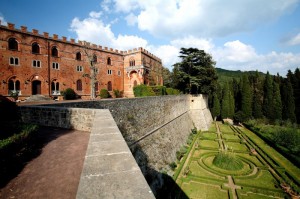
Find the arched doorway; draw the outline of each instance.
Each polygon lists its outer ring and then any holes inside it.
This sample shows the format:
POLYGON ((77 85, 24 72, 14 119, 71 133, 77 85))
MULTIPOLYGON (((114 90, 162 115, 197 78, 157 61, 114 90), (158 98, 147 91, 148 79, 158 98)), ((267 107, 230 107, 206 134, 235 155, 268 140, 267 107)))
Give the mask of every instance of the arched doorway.
POLYGON ((41 93, 41 81, 37 80, 33 80, 35 81, 32 81, 32 95, 42 94, 41 93))

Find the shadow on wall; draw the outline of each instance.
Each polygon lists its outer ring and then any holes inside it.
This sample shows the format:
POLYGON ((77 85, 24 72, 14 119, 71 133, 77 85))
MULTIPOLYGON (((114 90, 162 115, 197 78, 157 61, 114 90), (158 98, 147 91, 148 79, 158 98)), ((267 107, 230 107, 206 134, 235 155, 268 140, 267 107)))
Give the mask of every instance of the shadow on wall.
POLYGON ((137 142, 137 144, 130 148, 134 157, 140 168, 144 176, 152 191, 157 199, 188 199, 188 197, 173 179, 173 178, 165 173, 157 171, 149 166, 149 163, 147 154, 145 154, 141 148, 141 147, 137 142))

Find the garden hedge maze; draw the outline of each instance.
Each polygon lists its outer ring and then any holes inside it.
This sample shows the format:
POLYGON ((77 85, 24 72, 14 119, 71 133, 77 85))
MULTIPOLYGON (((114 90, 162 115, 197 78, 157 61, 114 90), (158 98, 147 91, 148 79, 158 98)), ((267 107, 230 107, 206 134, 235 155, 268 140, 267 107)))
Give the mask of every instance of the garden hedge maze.
POLYGON ((179 199, 182 192, 190 198, 209 198, 213 199, 220 198, 231 198, 235 199, 250 198, 299 198, 300 176, 300 169, 293 165, 285 158, 272 148, 267 145, 257 136, 246 128, 223 124, 217 122, 211 127, 209 131, 199 132, 195 137, 190 151, 180 162, 174 178, 182 191, 176 193, 179 199))

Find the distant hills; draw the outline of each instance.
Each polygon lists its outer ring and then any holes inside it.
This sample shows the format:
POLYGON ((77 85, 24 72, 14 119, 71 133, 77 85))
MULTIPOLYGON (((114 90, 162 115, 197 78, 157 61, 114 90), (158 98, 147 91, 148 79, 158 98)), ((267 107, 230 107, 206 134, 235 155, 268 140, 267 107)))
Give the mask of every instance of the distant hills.
MULTIPOLYGON (((218 77, 218 81, 221 85, 225 82, 227 81, 231 81, 234 77, 238 82, 242 75, 244 74, 248 74, 248 75, 252 74, 252 75, 256 74, 256 71, 242 71, 238 70, 236 71, 228 70, 220 68, 216 68, 217 73, 218 77)), ((258 72, 259 76, 261 76, 262 78, 267 74, 260 72, 258 72)))

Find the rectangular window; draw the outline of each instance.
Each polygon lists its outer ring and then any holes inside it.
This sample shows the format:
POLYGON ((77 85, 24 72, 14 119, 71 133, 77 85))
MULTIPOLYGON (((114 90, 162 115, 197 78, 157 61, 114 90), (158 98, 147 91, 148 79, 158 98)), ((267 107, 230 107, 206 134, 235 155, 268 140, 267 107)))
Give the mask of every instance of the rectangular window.
POLYGON ((122 71, 118 70, 118 76, 121 76, 121 72, 122 71))
POLYGON ((112 70, 108 70, 107 74, 110 75, 112 74, 112 70))
POLYGON ((18 66, 19 64, 19 58, 14 57, 10 57, 9 62, 10 65, 18 66))
POLYGON ((77 66, 77 72, 83 72, 83 67, 81 66, 77 66))
POLYGON ((34 67, 40 68, 41 66, 41 61, 37 60, 33 60, 32 65, 34 67))
POLYGON ((53 62, 52 64, 52 68, 56 70, 59 70, 59 63, 53 62))

